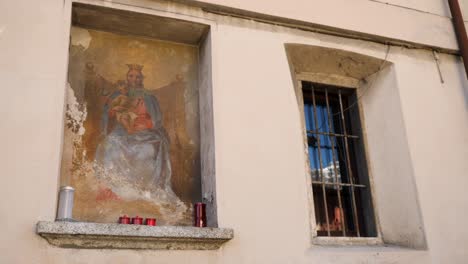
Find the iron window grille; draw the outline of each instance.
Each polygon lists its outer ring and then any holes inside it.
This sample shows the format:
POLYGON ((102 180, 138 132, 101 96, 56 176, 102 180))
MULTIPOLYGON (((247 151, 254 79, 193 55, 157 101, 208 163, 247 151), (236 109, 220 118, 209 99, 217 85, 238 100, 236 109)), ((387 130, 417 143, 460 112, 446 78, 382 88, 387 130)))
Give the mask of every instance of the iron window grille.
POLYGON ((370 187, 363 141, 359 110, 358 99, 355 89, 319 84, 303 81, 302 87, 304 102, 304 114, 306 126, 311 180, 315 212, 317 236, 352 237, 377 237, 370 187))

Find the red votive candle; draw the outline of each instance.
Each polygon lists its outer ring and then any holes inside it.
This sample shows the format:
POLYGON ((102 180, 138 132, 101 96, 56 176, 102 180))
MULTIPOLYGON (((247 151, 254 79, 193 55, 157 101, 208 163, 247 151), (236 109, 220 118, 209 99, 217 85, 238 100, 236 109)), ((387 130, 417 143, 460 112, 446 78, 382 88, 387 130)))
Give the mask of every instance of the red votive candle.
POLYGON ((195 203, 194 206, 194 226, 197 227, 206 227, 206 204, 202 203, 195 203))
POLYGON ((126 215, 122 215, 124 216, 119 217, 119 223, 122 224, 130 224, 130 218, 126 215))
POLYGON ((152 226, 156 226, 156 219, 154 218, 146 218, 145 223, 147 224, 145 225, 152 226))
POLYGON ((143 218, 142 218, 138 216, 135 217, 131 219, 131 223, 137 225, 142 225, 143 223, 143 218))

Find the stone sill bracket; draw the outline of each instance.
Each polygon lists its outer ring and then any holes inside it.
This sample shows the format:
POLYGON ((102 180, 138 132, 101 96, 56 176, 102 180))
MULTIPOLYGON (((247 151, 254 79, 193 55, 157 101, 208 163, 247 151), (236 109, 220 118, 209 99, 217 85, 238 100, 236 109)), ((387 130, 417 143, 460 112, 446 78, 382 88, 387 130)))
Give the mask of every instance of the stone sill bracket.
POLYGON ((160 250, 164 249, 181 250, 212 250, 219 249, 223 243, 227 242, 233 238, 233 230, 228 228, 203 228, 183 226, 155 226, 112 224, 77 222, 60 222, 38 221, 36 228, 36 233, 48 241, 52 245, 64 248, 103 249, 153 249, 160 250))

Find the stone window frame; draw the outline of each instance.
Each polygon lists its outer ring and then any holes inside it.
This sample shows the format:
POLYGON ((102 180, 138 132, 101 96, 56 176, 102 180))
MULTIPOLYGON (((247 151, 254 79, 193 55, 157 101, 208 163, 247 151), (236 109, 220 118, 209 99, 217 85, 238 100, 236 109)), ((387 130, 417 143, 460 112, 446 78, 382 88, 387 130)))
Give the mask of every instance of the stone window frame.
MULTIPOLYGON (((341 237, 332 237, 318 236, 317 231, 317 226, 315 222, 315 213, 312 189, 311 186, 308 191, 309 197, 309 206, 312 206, 313 215, 310 220, 313 227, 312 243, 319 245, 358 245, 369 246, 382 245, 384 244, 379 225, 376 224, 376 229, 377 237, 351 237, 347 236, 341 237)), ((306 82, 336 86, 345 89, 359 89, 359 82, 351 78, 348 78, 344 76, 334 76, 322 74, 306 73, 305 72, 296 74, 296 79, 298 87, 297 97, 303 102, 302 82, 306 82)), ((357 104, 360 120, 364 120, 361 103, 358 98, 357 104)), ((375 206, 375 202, 373 198, 373 184, 370 178, 371 176, 369 171, 370 190, 372 199, 371 203, 374 208, 375 206)), ((303 121, 304 119, 304 102, 301 106, 301 115, 303 121)), ((309 171, 308 185, 312 186, 310 173, 309 171)), ((367 150, 367 144, 364 136, 364 150, 367 150)), ((375 213, 373 222, 377 223, 377 216, 375 213)), ((363 130, 365 129, 364 125, 360 128, 363 130)), ((309 158, 307 156, 307 162, 309 162, 309 158)), ((368 154, 365 151, 364 155, 368 154)), ((365 162, 368 163, 367 159, 365 162)))
MULTIPOLYGON (((203 202, 207 204, 207 228, 202 228, 183 226, 146 226, 76 222, 39 221, 36 226, 36 233, 53 245, 68 248, 146 249, 208 250, 220 249, 221 245, 234 237, 234 231, 230 228, 219 228, 217 214, 214 134, 213 99, 213 69, 212 65, 214 60, 213 47, 213 30, 218 25, 212 20, 152 8, 148 6, 134 6, 100 1, 72 0, 69 8, 71 14, 74 7, 82 7, 109 12, 111 16, 136 17, 140 16, 151 17, 156 20, 158 24, 165 25, 172 28, 172 30, 160 30, 161 38, 150 34, 147 37, 194 45, 194 40, 199 52, 198 64, 198 74, 200 133, 201 193, 203 202), (193 30, 192 25, 204 26, 205 30, 195 35, 190 35, 193 30)), ((101 24, 97 29, 123 33, 119 30, 113 30, 101 24)), ((73 23, 71 15, 67 21, 70 28, 73 23)), ((119 28, 114 20, 110 27, 119 28)))
POLYGON ((289 64, 298 106, 304 145, 305 165, 305 174, 307 185, 310 237, 311 244, 321 246, 381 246, 394 245, 405 248, 414 249, 426 249, 427 245, 422 216, 418 199, 407 142, 398 89, 399 88, 395 69, 396 65, 387 58, 390 52, 390 46, 381 45, 384 51, 381 59, 351 51, 302 43, 285 43, 286 56, 289 64), (362 124, 363 142, 369 178, 374 215, 376 225, 377 237, 319 237, 316 232, 315 213, 312 190, 311 177, 309 166, 307 137, 305 131, 304 110, 301 81, 357 89, 359 114, 362 124), (393 146, 391 136, 397 136, 400 149, 391 149, 400 152, 401 157, 395 158, 381 150, 376 139, 379 126, 388 125, 381 120, 376 119, 374 111, 378 114, 388 115, 392 119, 390 123, 398 125, 398 129, 388 132, 382 145, 393 146), (392 165, 397 166, 396 174, 391 175, 384 169, 392 165), (397 195, 388 190, 395 187, 406 190, 397 195), (391 101, 384 107, 379 107, 379 103, 386 102, 391 101), (365 91, 366 95, 361 97, 359 93, 365 91), (393 111, 384 111, 385 107, 389 108, 393 111))

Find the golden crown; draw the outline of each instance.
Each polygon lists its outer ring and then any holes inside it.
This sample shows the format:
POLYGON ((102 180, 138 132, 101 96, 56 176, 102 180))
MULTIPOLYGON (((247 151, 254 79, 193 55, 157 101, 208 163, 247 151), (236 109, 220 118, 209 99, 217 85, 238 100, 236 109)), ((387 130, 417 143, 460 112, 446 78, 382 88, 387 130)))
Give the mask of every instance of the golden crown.
POLYGON ((129 69, 129 70, 133 70, 142 71, 143 67, 143 65, 135 64, 127 64, 127 65, 129 69))

